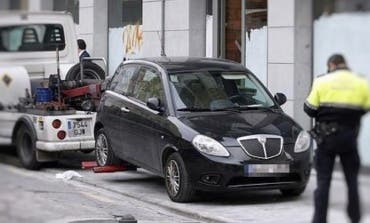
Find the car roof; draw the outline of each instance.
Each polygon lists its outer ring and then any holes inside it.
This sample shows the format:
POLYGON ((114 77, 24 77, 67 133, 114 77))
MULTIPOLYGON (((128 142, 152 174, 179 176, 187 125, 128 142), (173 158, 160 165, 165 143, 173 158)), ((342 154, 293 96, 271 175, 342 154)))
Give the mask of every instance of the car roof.
POLYGON ((246 71, 251 72, 239 63, 229 60, 213 58, 195 57, 154 57, 152 58, 145 58, 137 60, 130 60, 130 62, 139 61, 144 61, 154 63, 159 65, 165 69, 168 73, 172 73, 188 71, 201 70, 207 70, 230 71, 246 71))

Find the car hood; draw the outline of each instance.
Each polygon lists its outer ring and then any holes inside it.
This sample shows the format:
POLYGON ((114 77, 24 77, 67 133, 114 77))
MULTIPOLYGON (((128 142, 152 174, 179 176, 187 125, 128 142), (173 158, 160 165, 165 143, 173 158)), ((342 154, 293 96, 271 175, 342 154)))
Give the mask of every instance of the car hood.
POLYGON ((179 118, 180 121, 200 134, 202 134, 213 138, 219 141, 225 146, 238 146, 237 138, 239 137, 257 134, 269 134, 282 136, 284 139, 284 144, 294 143, 298 135, 302 130, 302 128, 288 116, 281 112, 264 111, 260 111, 255 111, 229 112, 215 112, 193 113, 186 114, 179 118))

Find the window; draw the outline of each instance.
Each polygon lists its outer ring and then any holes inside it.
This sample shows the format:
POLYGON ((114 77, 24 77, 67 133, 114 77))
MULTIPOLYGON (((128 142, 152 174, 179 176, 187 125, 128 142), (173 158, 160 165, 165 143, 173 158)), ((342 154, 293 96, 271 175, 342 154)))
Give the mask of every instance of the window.
POLYGON ((274 106, 274 103, 266 91, 251 74, 240 72, 205 71, 198 72, 192 72, 176 73, 170 74, 170 84, 173 92, 175 105, 177 109, 201 109, 214 110, 235 107, 270 107, 274 106))
POLYGON ((60 50, 62 50, 65 48, 65 40, 63 28, 60 24, 36 24, 34 25, 24 25, 10 26, 0 27, 0 51, 16 52, 33 51, 54 51, 58 45, 60 50))
POLYGON ((142 0, 110 0, 108 3, 109 16, 108 21, 109 19, 109 26, 110 28, 119 27, 123 27, 127 25, 141 25, 142 23, 142 0))
POLYGON ((163 101, 163 89, 161 81, 159 74, 156 70, 149 68, 144 67, 140 69, 136 78, 135 79, 135 86, 132 93, 132 97, 133 97, 145 103, 150 98, 154 97, 158 98, 162 103, 163 101))
POLYGON ((110 89, 115 92, 121 94, 125 95, 133 89, 131 89, 133 86, 133 77, 135 73, 136 69, 136 67, 134 66, 123 66, 119 68, 118 69, 115 75, 112 80, 110 89))
POLYGON ((71 13, 73 18, 73 21, 77 24, 79 24, 79 0, 54 0, 53 5, 53 10, 56 11, 66 11, 71 13))
POLYGON ((366 12, 370 11, 370 1, 366 0, 353 0, 349 1, 343 0, 324 0, 326 1, 318 0, 314 0, 314 19, 316 19, 323 15, 329 15, 334 13, 355 12, 366 12))
POLYGON ((27 5, 29 5, 28 0, 9 0, 9 9, 12 10, 28 10, 29 6, 27 5))

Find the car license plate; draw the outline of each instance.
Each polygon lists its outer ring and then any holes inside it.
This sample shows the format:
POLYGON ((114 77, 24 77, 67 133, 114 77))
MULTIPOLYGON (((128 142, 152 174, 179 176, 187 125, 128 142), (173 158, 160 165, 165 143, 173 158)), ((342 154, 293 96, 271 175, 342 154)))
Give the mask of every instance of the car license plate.
POLYGON ((69 137, 72 137, 85 136, 90 134, 90 121, 87 119, 83 119, 81 120, 68 120, 68 133, 69 137))
POLYGON ((245 174, 251 174, 260 173, 264 174, 277 173, 289 173, 290 171, 290 169, 289 164, 249 164, 244 166, 244 170, 245 174))

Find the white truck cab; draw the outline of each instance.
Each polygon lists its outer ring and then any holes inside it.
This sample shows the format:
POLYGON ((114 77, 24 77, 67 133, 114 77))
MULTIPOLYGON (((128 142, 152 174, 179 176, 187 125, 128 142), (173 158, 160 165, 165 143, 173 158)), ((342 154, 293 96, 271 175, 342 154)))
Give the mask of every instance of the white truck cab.
POLYGON ((59 54, 60 58, 61 79, 65 79, 68 71, 71 67, 79 62, 78 54, 77 39, 75 29, 75 25, 70 14, 61 12, 28 12, 0 11, 0 66, 5 65, 17 65, 25 67, 31 79, 37 79, 48 78, 50 74, 56 72, 56 55, 55 50, 57 44, 61 45, 59 54))
POLYGON ((22 165, 28 169, 38 169, 42 162, 56 160, 60 152, 74 150, 93 150, 95 146, 94 134, 95 112, 81 111, 74 109, 49 110, 46 106, 45 109, 35 106, 23 106, 22 100, 32 100, 31 104, 36 104, 34 97, 35 90, 48 80, 49 76, 57 73, 56 47, 59 47, 60 79, 64 80, 72 67, 79 63, 75 27, 70 15, 65 13, 49 12, 0 12, 0 145, 15 145, 22 165))

